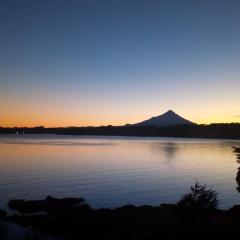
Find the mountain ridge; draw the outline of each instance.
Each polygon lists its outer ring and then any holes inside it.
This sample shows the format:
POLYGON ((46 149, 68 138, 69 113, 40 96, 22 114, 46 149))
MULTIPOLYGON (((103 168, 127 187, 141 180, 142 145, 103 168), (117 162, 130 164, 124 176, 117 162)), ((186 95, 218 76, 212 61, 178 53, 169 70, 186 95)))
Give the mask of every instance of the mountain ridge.
POLYGON ((148 119, 138 123, 132 124, 129 126, 146 126, 163 127, 177 125, 196 125, 196 123, 190 121, 184 118, 177 114, 173 111, 172 110, 168 110, 168 111, 158 116, 152 117, 148 119))

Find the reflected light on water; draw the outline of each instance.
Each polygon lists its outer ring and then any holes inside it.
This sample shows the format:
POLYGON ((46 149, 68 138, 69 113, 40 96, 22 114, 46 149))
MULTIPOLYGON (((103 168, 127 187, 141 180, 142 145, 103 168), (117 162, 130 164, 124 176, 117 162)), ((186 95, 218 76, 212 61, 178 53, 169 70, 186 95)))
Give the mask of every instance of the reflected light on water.
POLYGON ((93 207, 113 207, 129 203, 138 205, 145 204, 157 205, 163 202, 176 202, 185 193, 189 190, 190 185, 197 181, 207 183, 219 192, 220 206, 224 208, 239 202, 240 196, 236 190, 236 172, 238 167, 232 148, 233 143, 227 141, 213 140, 154 138, 94 137, 79 137, 47 135, 43 136, 34 135, 21 137, 5 135, 0 137, 0 190, 1 194, 0 205, 5 205, 10 198, 38 198, 50 195, 61 197, 65 196, 84 197, 93 207))

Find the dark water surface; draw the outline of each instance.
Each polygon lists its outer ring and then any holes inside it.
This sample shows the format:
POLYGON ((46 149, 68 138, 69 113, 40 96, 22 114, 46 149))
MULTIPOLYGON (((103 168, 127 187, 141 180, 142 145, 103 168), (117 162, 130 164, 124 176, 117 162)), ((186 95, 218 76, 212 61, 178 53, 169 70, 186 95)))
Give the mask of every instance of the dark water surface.
POLYGON ((0 135, 0 208, 5 205, 9 199, 20 198, 38 199, 49 195, 60 197, 70 196, 77 197, 83 197, 94 207, 114 207, 126 204, 140 205, 145 204, 157 205, 163 202, 168 203, 174 203, 184 194, 189 191, 190 185, 197 181, 206 183, 219 192, 220 208, 226 208, 240 202, 240 194, 237 190, 236 176, 238 167, 235 156, 232 150, 232 145, 239 145, 240 143, 228 140, 210 140, 200 139, 121 137, 91 137, 44 135, 0 135))

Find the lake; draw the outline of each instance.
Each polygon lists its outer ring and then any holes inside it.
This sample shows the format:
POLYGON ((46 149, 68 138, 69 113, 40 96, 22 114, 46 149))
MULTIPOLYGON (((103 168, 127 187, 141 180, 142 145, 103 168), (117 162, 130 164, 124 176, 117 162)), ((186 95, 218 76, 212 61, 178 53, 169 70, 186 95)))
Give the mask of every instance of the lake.
POLYGON ((106 207, 115 207, 127 204, 142 205, 146 204, 155 205, 162 203, 175 203, 183 196, 196 181, 207 184, 219 193, 220 208, 227 208, 235 204, 240 204, 240 194, 237 190, 236 176, 239 165, 233 152, 232 145, 239 146, 240 142, 229 140, 216 140, 168 138, 127 137, 71 136, 43 135, 0 135, 0 207, 4 207, 9 199, 19 198, 38 199, 50 195, 57 197, 84 197, 93 208, 106 207))

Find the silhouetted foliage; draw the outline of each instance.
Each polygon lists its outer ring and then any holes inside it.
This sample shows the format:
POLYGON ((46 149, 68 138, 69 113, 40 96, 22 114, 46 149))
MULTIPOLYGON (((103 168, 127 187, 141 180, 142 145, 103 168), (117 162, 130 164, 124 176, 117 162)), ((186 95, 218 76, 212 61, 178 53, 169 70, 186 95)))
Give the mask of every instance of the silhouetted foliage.
POLYGON ((44 200, 40 200, 26 201, 22 199, 10 200, 8 204, 9 207, 15 210, 17 210, 21 213, 32 213, 44 211, 51 213, 57 213, 60 208, 62 212, 63 211, 76 208, 74 207, 76 206, 80 206, 82 207, 88 205, 83 201, 86 201, 82 198, 67 198, 57 199, 50 196, 47 196, 44 200))
POLYGON ((215 239, 225 237, 230 235, 238 234, 240 227, 240 206, 235 206, 229 210, 219 210, 214 208, 217 206, 216 192, 207 188, 206 185, 195 184, 192 188, 191 193, 185 196, 178 205, 172 204, 162 204, 156 207, 148 206, 140 206, 138 207, 130 205, 112 209, 93 209, 85 203, 79 198, 71 198, 59 199, 48 197, 42 200, 29 201, 25 200, 13 200, 9 206, 20 213, 5 217, 7 221, 13 222, 22 226, 29 227, 33 231, 29 234, 28 239, 41 239, 42 236, 55 236, 55 239, 65 239, 69 240, 82 239, 88 240, 92 239, 119 240, 134 240, 173 239, 183 238, 186 239, 215 239), (195 211, 195 208, 183 207, 180 206, 193 206, 202 207, 195 211), (207 214, 200 214, 203 212, 207 214))
MULTIPOLYGON (((234 152, 236 156, 237 160, 237 163, 240 163, 240 147, 234 147, 233 145, 234 152)), ((236 181, 238 185, 237 189, 239 193, 240 191, 240 168, 239 166, 236 177, 236 181)))
POLYGON ((25 128, 27 127, 19 128, 4 128, 0 127, 0 133, 14 133, 18 132, 20 134, 24 133, 27 134, 52 134, 75 135, 97 135, 120 136, 140 136, 163 137, 170 137, 209 138, 240 139, 240 123, 231 123, 227 124, 221 124, 199 125, 179 125, 164 127, 140 127, 128 125, 124 126, 114 126, 88 127, 75 127, 53 128, 44 128, 43 126, 34 128, 25 128))
POLYGON ((7 231, 3 224, 0 222, 0 239, 3 240, 8 240, 8 236, 7 231))
POLYGON ((31 231, 31 230, 27 232, 24 240, 46 240, 46 238, 42 233, 35 231, 31 231))
POLYGON ((191 187, 191 191, 190 193, 185 195, 178 203, 177 205, 181 207, 199 208, 212 209, 216 208, 218 205, 217 192, 211 189, 208 189, 206 184, 202 185, 198 183, 195 183, 195 185, 191 187))
POLYGON ((6 212, 4 210, 0 209, 0 240, 6 240, 8 239, 7 234, 6 228, 5 227, 1 219, 4 219, 6 216, 6 212))

